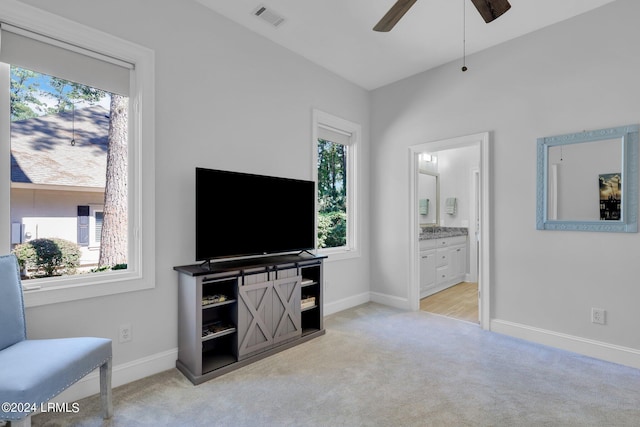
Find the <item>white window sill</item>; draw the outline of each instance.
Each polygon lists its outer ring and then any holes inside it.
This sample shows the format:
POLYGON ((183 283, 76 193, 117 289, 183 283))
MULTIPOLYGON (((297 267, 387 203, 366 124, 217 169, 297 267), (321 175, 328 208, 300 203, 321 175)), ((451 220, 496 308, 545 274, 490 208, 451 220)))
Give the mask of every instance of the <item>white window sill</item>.
POLYGON ((97 273, 80 277, 67 278, 31 279, 22 281, 25 306, 26 308, 78 300, 154 288, 156 283, 151 276, 144 278, 139 273, 123 271, 117 272, 97 273))
POLYGON ((317 251, 318 255, 328 256, 327 262, 358 258, 361 256, 360 251, 355 249, 350 250, 343 248, 330 248, 326 249, 318 249, 317 251))

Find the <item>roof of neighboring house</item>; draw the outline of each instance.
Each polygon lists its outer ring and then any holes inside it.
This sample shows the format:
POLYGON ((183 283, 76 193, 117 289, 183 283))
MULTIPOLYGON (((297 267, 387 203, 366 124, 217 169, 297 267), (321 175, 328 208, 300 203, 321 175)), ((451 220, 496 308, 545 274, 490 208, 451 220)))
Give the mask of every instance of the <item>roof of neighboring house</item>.
POLYGON ((105 188, 106 163, 108 143, 109 111, 101 106, 92 106, 87 108, 77 109, 73 112, 68 112, 11 122, 11 180, 15 183, 24 183, 105 188), (75 144, 70 143, 74 140, 75 144))

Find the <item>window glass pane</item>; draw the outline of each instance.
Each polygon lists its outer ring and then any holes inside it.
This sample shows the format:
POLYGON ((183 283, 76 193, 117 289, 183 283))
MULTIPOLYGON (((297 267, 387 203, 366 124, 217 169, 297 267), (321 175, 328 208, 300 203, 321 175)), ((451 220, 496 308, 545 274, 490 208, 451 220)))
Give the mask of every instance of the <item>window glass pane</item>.
POLYGON ((103 212, 99 211, 95 211, 95 230, 96 242, 100 244, 102 231, 103 217, 103 212))
POLYGON ((88 86, 18 67, 11 66, 11 191, 10 200, 11 222, 23 225, 20 242, 12 245, 27 278, 68 275, 106 269, 117 264, 127 264, 128 253, 127 236, 127 156, 128 98, 88 86), (98 251, 86 244, 85 217, 78 208, 89 205, 104 209, 104 215, 96 213, 96 241, 101 245, 98 251))
POLYGON ((347 164, 348 146, 323 139, 318 139, 318 248, 332 248, 347 246, 347 164))

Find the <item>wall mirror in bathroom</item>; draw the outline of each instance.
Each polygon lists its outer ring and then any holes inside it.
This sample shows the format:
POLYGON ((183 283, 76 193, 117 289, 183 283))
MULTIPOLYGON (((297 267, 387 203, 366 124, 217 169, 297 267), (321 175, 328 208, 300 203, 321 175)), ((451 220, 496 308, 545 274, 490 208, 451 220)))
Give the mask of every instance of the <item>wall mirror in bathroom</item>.
POLYGON ((637 232, 638 200, 638 125, 624 126, 541 138, 537 139, 537 190, 536 229, 547 230, 597 231, 606 232, 637 232))
POLYGON ((440 225, 440 178, 438 173, 420 169, 418 179, 418 213, 420 228, 440 225))

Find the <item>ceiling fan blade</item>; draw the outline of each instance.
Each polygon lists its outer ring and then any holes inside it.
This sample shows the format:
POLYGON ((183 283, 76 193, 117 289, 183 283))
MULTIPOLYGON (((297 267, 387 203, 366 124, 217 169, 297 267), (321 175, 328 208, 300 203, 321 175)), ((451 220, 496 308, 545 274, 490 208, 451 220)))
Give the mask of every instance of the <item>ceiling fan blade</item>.
POLYGON ((495 19, 499 17, 511 8, 511 6, 507 0, 471 0, 474 5, 486 23, 489 23, 495 19))
POLYGON ((382 32, 387 32, 391 30, 396 24, 413 5, 417 0, 398 0, 391 8, 376 25, 372 30, 382 32))

